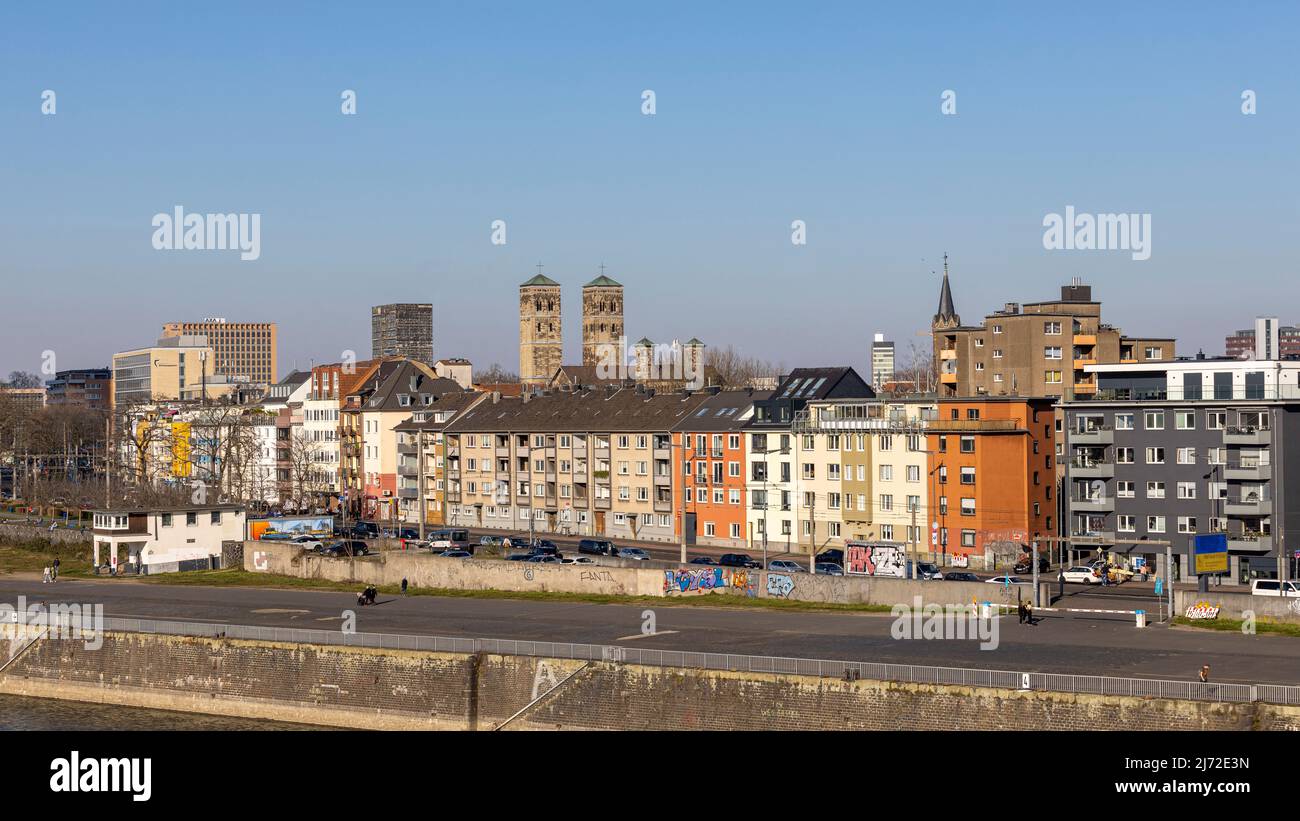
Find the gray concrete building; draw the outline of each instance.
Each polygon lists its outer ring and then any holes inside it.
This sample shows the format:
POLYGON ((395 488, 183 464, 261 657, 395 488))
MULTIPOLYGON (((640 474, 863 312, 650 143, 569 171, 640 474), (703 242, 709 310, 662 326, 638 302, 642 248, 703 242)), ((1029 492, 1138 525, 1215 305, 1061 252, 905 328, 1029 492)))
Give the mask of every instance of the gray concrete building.
POLYGON ((372 307, 372 358, 395 357, 405 357, 426 364, 433 364, 433 321, 431 304, 396 303, 372 307))
MULTIPOLYGON (((1172 541, 1173 579, 1190 580, 1189 557, 1196 534, 1226 533, 1229 551, 1229 572, 1219 580, 1224 584, 1248 584, 1252 578, 1296 578, 1300 533, 1300 363, 1197 358, 1163 363, 1089 366, 1098 387, 1095 397, 1061 403, 1066 453, 1065 535, 1097 539, 1119 559, 1141 558, 1160 575, 1165 575, 1165 548, 1143 542, 1172 541)), ((1074 558, 1092 557, 1095 548, 1076 551, 1074 558)))

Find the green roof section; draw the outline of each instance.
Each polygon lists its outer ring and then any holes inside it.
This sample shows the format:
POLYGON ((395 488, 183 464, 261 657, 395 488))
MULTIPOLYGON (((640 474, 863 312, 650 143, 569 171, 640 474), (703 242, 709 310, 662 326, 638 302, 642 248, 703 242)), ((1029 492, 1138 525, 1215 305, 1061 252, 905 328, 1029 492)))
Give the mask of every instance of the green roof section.
POLYGON ((685 343, 686 345, 701 346, 705 344, 697 338, 693 337, 685 343))
POLYGON ((559 284, 553 280, 540 273, 520 285, 521 287, 538 286, 559 286, 559 284))
POLYGON ((623 287, 620 283, 603 274, 587 283, 582 287, 623 287))
POLYGON ((649 346, 653 347, 654 343, 647 338, 643 337, 642 339, 635 343, 634 347, 649 346))

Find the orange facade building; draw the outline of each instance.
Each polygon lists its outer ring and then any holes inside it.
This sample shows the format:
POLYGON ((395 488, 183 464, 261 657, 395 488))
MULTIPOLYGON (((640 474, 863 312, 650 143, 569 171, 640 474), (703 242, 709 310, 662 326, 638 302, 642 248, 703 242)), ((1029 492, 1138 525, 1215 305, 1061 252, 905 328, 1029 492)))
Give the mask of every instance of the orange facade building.
POLYGON ((932 542, 936 551, 958 555, 1018 552, 1015 545, 1027 545, 1038 537, 1055 535, 1055 430, 1053 398, 983 396, 974 398, 939 400, 937 419, 928 424, 929 465, 935 493, 932 542))

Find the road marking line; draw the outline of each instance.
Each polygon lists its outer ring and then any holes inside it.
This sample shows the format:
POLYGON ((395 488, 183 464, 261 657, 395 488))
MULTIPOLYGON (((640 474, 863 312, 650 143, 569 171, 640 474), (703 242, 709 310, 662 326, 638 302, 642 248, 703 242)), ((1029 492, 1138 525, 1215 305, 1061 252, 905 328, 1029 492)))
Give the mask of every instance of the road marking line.
POLYGON ((650 637, 674 634, 680 632, 675 630, 668 630, 645 634, 645 633, 631 635, 618 638, 615 641, 627 641, 650 637))

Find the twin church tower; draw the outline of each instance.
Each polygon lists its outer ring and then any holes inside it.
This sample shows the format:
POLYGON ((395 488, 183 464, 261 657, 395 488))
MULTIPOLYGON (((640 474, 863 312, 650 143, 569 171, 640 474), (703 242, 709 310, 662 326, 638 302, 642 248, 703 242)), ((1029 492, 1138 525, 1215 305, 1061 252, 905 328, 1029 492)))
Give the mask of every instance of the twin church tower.
MULTIPOLYGON (((546 386, 562 365, 563 353, 560 284, 542 274, 538 274, 520 285, 520 380, 524 385, 546 386)), ((617 347, 624 330, 623 286, 603 273, 582 287, 582 366, 593 367, 599 363, 604 344, 617 347)))

